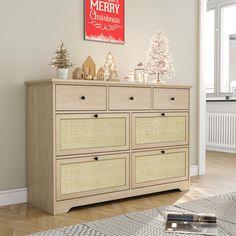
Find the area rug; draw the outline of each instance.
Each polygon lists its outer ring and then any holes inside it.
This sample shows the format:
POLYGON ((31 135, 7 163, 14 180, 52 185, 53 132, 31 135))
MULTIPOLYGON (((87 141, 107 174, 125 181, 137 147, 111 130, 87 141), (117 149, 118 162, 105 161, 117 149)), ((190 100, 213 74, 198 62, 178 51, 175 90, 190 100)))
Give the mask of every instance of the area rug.
POLYGON ((219 236, 236 236, 236 193, 229 193, 222 195, 213 197, 189 202, 181 204, 153 209, 140 212, 134 212, 119 216, 107 219, 71 226, 39 233, 32 234, 29 236, 183 236, 188 235, 201 236, 195 233, 193 234, 165 233, 165 227, 166 217, 168 212, 200 213, 209 214, 215 214, 217 217, 219 236))

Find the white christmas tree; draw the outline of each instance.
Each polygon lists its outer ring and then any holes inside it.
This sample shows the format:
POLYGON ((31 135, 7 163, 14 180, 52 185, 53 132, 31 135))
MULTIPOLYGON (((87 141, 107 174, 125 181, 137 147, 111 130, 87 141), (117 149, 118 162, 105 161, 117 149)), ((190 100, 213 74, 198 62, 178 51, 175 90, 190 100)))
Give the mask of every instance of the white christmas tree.
POLYGON ((161 83, 160 78, 169 78, 175 76, 175 69, 174 71, 172 56, 169 51, 169 47, 167 38, 164 35, 161 31, 159 31, 152 37, 150 47, 147 53, 147 65, 146 63, 148 73, 155 76, 157 80, 158 83, 161 83))
POLYGON ((106 62, 104 66, 104 80, 118 80, 118 78, 117 69, 115 64, 113 55, 109 52, 106 58, 106 62))

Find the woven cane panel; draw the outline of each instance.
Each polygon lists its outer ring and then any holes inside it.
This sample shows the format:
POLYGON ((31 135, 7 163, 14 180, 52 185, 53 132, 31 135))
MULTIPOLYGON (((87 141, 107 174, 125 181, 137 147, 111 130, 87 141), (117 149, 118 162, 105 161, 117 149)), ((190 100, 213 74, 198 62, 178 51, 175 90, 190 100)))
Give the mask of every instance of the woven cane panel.
POLYGON ((61 130, 60 129, 61 137, 61 150, 81 149, 92 148, 108 147, 121 146, 125 146, 126 142, 126 118, 107 118, 97 119, 81 118, 79 119, 65 119, 61 120, 60 126, 61 130))
POLYGON ((136 144, 148 144, 166 142, 173 142, 184 141, 186 137, 186 117, 164 117, 166 118, 160 117, 139 117, 141 118, 136 118, 136 144))
POLYGON ((182 177, 186 176, 186 165, 185 152, 181 152, 179 153, 172 153, 163 155, 159 155, 141 156, 136 157, 136 183, 141 183, 145 182, 154 181, 171 178, 182 177))
POLYGON ((77 193, 81 192, 101 189, 105 189, 114 187, 125 186, 126 178, 126 158, 117 159, 94 161, 76 163, 64 164, 60 166, 61 177, 60 180, 61 194, 77 193))

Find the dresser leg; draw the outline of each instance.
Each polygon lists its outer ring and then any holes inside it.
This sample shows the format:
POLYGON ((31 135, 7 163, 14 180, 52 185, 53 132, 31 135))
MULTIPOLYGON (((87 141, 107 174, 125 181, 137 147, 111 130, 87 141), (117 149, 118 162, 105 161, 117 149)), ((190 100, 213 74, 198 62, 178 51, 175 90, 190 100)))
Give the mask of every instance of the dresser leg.
POLYGON ((187 181, 183 182, 179 188, 179 190, 182 192, 191 190, 190 189, 190 181, 187 181))

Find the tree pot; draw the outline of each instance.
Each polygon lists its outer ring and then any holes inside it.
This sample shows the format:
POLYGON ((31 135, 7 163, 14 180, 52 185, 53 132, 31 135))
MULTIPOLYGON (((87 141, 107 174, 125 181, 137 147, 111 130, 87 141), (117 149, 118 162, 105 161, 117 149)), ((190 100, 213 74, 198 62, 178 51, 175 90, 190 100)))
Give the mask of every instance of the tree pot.
POLYGON ((68 75, 69 69, 67 68, 59 69, 58 67, 57 72, 57 78, 60 79, 64 79, 64 80, 68 79, 68 75))

